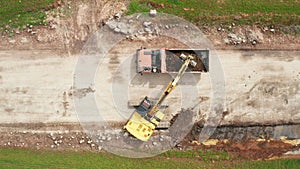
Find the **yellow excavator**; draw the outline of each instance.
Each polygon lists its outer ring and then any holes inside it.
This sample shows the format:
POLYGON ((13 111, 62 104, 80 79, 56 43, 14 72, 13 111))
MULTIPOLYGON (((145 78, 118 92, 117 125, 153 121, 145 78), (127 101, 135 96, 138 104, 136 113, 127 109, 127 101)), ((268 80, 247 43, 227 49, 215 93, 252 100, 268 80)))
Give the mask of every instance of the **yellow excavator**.
POLYGON ((142 141, 146 141, 150 138, 159 122, 163 119, 164 115, 159 109, 160 106, 166 97, 174 90, 184 73, 187 69, 190 64, 193 68, 198 63, 193 60, 193 56, 181 54, 180 59, 184 61, 179 71, 175 77, 168 85, 156 103, 153 106, 147 96, 144 98, 138 107, 134 112, 126 124, 124 128, 133 136, 142 141))

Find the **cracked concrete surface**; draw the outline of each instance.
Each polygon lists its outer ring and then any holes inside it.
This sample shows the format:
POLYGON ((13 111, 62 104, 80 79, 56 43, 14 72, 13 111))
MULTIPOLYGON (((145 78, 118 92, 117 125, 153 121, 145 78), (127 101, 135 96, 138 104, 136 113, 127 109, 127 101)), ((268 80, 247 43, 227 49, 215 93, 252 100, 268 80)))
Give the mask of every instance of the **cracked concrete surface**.
MULTIPOLYGON (((251 124, 267 124, 300 123, 299 103, 300 95, 300 84, 300 51, 237 51, 227 50, 225 51, 217 51, 224 72, 226 84, 226 108, 225 112, 218 112, 224 115, 221 124, 227 125, 238 124, 242 125, 251 124)), ((10 51, 0 51, 0 82, 1 86, 0 93, 0 105, 1 123, 21 123, 60 122, 77 122, 78 120, 74 109, 73 92, 73 77, 74 69, 78 56, 70 56, 49 51, 18 51, 12 50, 10 51)), ((95 81, 96 88, 92 88, 88 91, 100 96, 111 91, 97 88, 97 84, 101 82, 101 86, 111 86, 113 72, 109 59, 112 59, 108 57, 104 61, 106 69, 102 70, 105 77, 95 81)), ((103 100, 97 100, 106 104, 99 113, 108 121, 126 121, 126 117, 122 117, 111 100, 107 98, 103 100)), ((209 98, 211 93, 209 74, 202 74, 197 86, 200 94, 198 99, 205 97, 209 98)), ((142 89, 154 88, 158 94, 162 83, 169 80, 163 77, 164 81, 158 79, 157 84, 144 86, 138 85, 139 92, 132 94, 132 97, 145 94, 142 89)), ((208 113, 210 99, 201 102, 201 113, 208 113)), ((171 99, 180 99, 180 92, 174 92, 171 99)), ((117 58, 121 61, 132 56, 128 55, 121 55, 117 58)), ((134 48, 132 48, 128 53, 134 53, 134 48)), ((120 62, 113 63, 116 67, 120 62)), ((84 98, 84 92, 79 95, 84 98)))

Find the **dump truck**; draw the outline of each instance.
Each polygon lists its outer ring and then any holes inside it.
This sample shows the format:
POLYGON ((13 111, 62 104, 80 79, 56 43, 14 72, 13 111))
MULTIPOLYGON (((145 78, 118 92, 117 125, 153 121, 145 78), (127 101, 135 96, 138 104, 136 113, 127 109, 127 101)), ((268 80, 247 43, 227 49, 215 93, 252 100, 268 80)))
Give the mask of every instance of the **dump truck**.
POLYGON ((178 73, 182 65, 182 61, 178 58, 182 54, 189 55, 194 57, 194 59, 193 59, 197 64, 195 67, 187 69, 186 72, 193 73, 209 72, 209 50, 207 49, 199 50, 201 49, 138 49, 136 53, 136 67, 137 73, 143 74, 154 73, 178 73))
MULTIPOLYGON (((164 115, 160 110, 160 107, 167 96, 174 90, 178 83, 181 78, 188 68, 191 67, 191 70, 197 66, 197 62, 195 61, 197 56, 194 56, 190 54, 186 55, 183 53, 181 53, 178 58, 180 58, 181 65, 176 75, 161 95, 159 99, 154 103, 149 100, 147 96, 140 102, 140 104, 131 116, 124 127, 124 129, 130 133, 134 137, 142 141, 148 141, 155 129, 163 119, 164 115)), ((152 66, 151 69, 157 69, 153 70, 144 69, 141 71, 146 71, 138 73, 158 73, 167 70, 162 67, 153 67, 152 65, 162 65, 161 61, 164 62, 164 59, 159 59, 156 57, 162 57, 163 53, 159 50, 154 51, 161 54, 154 53, 154 54, 145 54, 141 57, 150 57, 151 59, 155 59, 154 61, 155 63, 152 62, 153 60, 150 61, 152 66)), ((143 60, 138 60, 139 63, 144 63, 143 60)), ((140 64, 138 67, 142 65, 140 64)))
MULTIPOLYGON (((142 49, 137 49, 135 63, 136 61, 136 72, 143 75, 148 74, 154 73, 158 73, 167 74, 167 73, 174 74, 178 73, 179 70, 182 65, 182 61, 179 56, 181 54, 190 55, 194 57, 194 61, 198 64, 194 67, 188 68, 185 72, 194 74, 198 74, 202 72, 209 72, 209 49, 165 49, 167 48, 161 49, 150 49, 140 48, 142 49)), ((128 100, 128 106, 138 107, 141 101, 144 97, 142 96, 133 100, 128 100)), ((160 123, 161 128, 168 128, 168 122, 164 123, 166 124, 160 123)), ((149 100, 155 101, 155 98, 149 98, 149 100)), ((164 107, 168 107, 168 105, 163 105, 164 107)))

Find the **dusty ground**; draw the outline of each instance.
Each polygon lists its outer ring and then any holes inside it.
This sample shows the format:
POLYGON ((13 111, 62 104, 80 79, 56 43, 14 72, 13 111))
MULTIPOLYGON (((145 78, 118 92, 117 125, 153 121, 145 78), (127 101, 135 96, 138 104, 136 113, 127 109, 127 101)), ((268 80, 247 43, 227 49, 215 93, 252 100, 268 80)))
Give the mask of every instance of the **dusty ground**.
MULTIPOLYGON (((75 111, 73 97, 84 97, 90 93, 95 94, 97 104, 104 121, 117 121, 123 123, 127 120, 133 109, 126 107, 126 111, 122 111, 117 107, 127 105, 126 98, 121 98, 121 106, 117 100, 111 91, 112 85, 119 77, 115 77, 115 73, 122 63, 131 63, 135 50, 140 47, 155 48, 167 47, 172 48, 186 47, 185 45, 171 38, 156 38, 149 40, 123 41, 117 45, 103 61, 101 68, 96 75, 94 86, 81 90, 74 89, 73 82, 74 69, 77 63, 79 51, 91 33, 97 30, 112 16, 127 8, 123 2, 102 1, 98 0, 83 4, 73 1, 60 7, 66 11, 59 14, 49 13, 50 26, 33 28, 35 33, 25 32, 12 38, 4 37, 0 42, 0 82, 1 86, 0 93, 1 133, 0 146, 5 147, 54 148, 65 149, 102 149, 101 142, 108 142, 115 137, 103 131, 98 143, 91 142, 90 138, 83 133, 75 111), (68 11, 69 7, 75 10, 68 11)), ((222 120, 219 124, 226 125, 287 124, 300 122, 299 103, 296 101, 300 99, 299 83, 300 79, 299 58, 300 41, 298 36, 285 35, 279 32, 266 32, 256 27, 233 27, 234 33, 239 36, 251 36, 247 32, 254 33, 258 43, 254 45, 248 42, 243 44, 232 44, 232 37, 228 37, 229 32, 225 29, 220 31, 216 28, 209 30, 202 28, 203 31, 214 44, 217 49, 269 49, 267 50, 221 50, 217 51, 226 80, 226 109, 222 110, 222 120)), ((225 143, 221 142, 214 146, 196 146, 203 149, 209 148, 226 151, 248 158, 254 159, 267 158, 280 155, 291 150, 299 149, 299 147, 277 141, 268 141, 258 142, 250 139, 240 140, 246 142, 236 142, 225 143)), ((170 76, 145 78, 137 76, 129 87, 129 100, 139 98, 143 95, 157 96, 166 83, 170 80, 170 76)), ((209 74, 203 74, 197 78, 197 86, 200 94, 198 100, 202 100, 199 117, 206 117, 209 107, 211 90, 209 74)), ((185 83, 171 96, 169 101, 176 102, 175 106, 171 107, 165 111, 170 114, 166 117, 170 119, 180 110, 180 91, 188 87, 185 83)), ((299 132, 278 132, 277 137, 294 134, 293 140, 299 138, 299 132)), ((192 140, 188 139, 178 148, 188 146, 192 140)), ((235 132, 225 131, 231 135, 235 132)), ((221 140, 228 139, 224 136, 221 140)), ((121 78, 127 75, 122 74, 121 78)))
MULTIPOLYGON (((279 124, 298 123, 300 116, 298 111, 299 105, 297 101, 299 97, 299 81, 300 77, 298 63, 299 52, 265 51, 230 51, 218 51, 224 74, 226 83, 226 99, 224 112, 221 112, 223 120, 219 122, 223 125, 230 125, 279 124)), ((76 56, 69 56, 65 54, 56 54, 51 51, 1 51, 1 70, 0 74, 1 78, 1 106, 2 118, 0 119, 1 123, 22 122, 53 122, 78 121, 74 110, 74 103, 72 93, 74 92, 73 85, 73 75, 77 60, 76 56), (32 114, 29 119, 27 113, 32 114)), ((130 45, 126 52, 124 50, 116 52, 112 51, 111 57, 105 57, 99 71, 95 75, 95 84, 91 85, 92 89, 90 92, 96 96, 96 103, 101 112, 108 112, 102 115, 104 120, 109 121, 126 121, 127 117, 133 109, 127 106, 128 100, 137 100, 146 95, 156 97, 161 89, 170 81, 170 76, 160 76, 162 77, 152 76, 160 80, 152 78, 150 80, 145 76, 139 76, 135 74, 131 86, 125 81, 119 81, 119 78, 124 78, 128 80, 126 74, 122 75, 115 72, 119 68, 120 64, 127 60, 131 63, 136 48, 143 45, 144 42, 128 42, 120 43, 120 49, 125 49, 125 46, 130 45), (118 97, 118 90, 129 85, 128 92, 124 93, 126 97, 118 97), (117 62, 112 60, 113 58, 118 60, 117 62)), ((200 79, 196 79, 197 89, 199 92, 199 98, 211 98, 211 91, 210 78, 208 73, 202 73, 200 79)), ((168 98, 174 102, 172 103, 181 104, 181 90, 189 85, 186 81, 168 98)), ((201 104, 200 108, 203 115, 208 116, 210 99, 205 99, 201 104)), ((129 67, 126 65, 124 70, 130 71, 135 66, 129 67)), ((77 91, 83 93, 89 92, 84 90, 77 91)), ((171 111, 176 114, 180 109, 171 111)), ((166 40, 166 46, 172 41, 166 40)), ((147 43, 148 48, 152 43, 147 43)))

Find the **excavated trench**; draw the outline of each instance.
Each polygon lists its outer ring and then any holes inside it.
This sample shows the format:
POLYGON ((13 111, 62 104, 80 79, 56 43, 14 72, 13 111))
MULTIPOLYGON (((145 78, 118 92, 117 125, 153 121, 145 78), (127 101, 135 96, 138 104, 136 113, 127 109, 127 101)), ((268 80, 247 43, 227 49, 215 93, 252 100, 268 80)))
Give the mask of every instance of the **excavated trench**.
MULTIPOLYGON (((252 140, 262 139, 271 140, 269 139, 279 140, 283 138, 283 137, 287 139, 292 140, 299 139, 300 137, 300 124, 283 124, 281 125, 263 125, 241 126, 232 126, 234 125, 228 126, 206 127, 206 130, 210 128, 213 132, 210 138, 212 139, 225 140, 225 139, 240 142, 252 140)), ((190 140, 198 140, 202 131, 204 127, 202 123, 196 123, 187 137, 190 140)))

